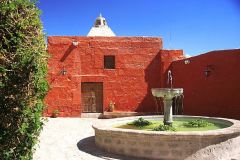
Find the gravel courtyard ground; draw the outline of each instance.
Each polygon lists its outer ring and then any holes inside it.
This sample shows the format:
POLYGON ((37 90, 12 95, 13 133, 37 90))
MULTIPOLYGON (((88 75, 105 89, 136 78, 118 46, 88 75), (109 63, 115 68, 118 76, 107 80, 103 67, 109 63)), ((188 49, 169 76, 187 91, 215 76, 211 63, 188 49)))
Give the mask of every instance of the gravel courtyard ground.
MULTIPOLYGON (((45 125, 43 130, 40 136, 40 142, 38 146, 36 146, 36 151, 33 160, 137 160, 142 160, 138 158, 133 158, 112 154, 102 151, 95 146, 94 139, 94 131, 91 125, 95 123, 100 123, 107 120, 103 119, 85 118, 49 118, 45 125)), ((240 160, 240 148, 238 153, 227 157, 229 158, 222 158, 222 160, 240 160)), ((240 144, 240 137, 233 140, 235 144, 240 144)), ((213 148, 217 148, 214 145, 213 148)), ((211 147, 209 150, 211 151, 211 147)))
POLYGON ((134 160, 137 158, 130 158, 113 154, 110 154, 100 150, 95 146, 94 137, 94 131, 92 127, 92 123, 100 123, 106 119, 82 118, 49 118, 45 125, 43 130, 40 136, 40 142, 34 155, 34 160, 107 160, 134 160))

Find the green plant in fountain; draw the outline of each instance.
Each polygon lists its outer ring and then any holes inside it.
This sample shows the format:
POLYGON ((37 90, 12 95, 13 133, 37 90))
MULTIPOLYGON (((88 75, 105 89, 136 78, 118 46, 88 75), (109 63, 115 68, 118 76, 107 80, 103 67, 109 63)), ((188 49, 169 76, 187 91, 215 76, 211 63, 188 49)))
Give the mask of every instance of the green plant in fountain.
POLYGON ((47 71, 47 61, 48 55, 46 51, 46 47, 42 30, 42 24, 39 17, 40 13, 35 4, 35 0, 1 0, 0 3, 0 81, 0 131, 0 159, 9 160, 25 160, 32 159, 33 147, 38 142, 37 139, 44 123, 41 118, 43 108, 44 108, 43 100, 48 89, 48 84, 45 78, 47 71))
POLYGON ((174 131, 175 133, 176 129, 176 128, 171 125, 166 125, 160 124, 159 126, 153 129, 153 131, 174 131))
POLYGON ((183 124, 185 127, 205 127, 214 125, 214 124, 202 119, 195 119, 197 120, 192 120, 187 122, 183 124))
POLYGON ((144 119, 144 118, 141 117, 139 118, 138 119, 133 121, 133 122, 127 124, 132 125, 139 127, 142 127, 147 126, 151 124, 153 124, 149 121, 144 119))

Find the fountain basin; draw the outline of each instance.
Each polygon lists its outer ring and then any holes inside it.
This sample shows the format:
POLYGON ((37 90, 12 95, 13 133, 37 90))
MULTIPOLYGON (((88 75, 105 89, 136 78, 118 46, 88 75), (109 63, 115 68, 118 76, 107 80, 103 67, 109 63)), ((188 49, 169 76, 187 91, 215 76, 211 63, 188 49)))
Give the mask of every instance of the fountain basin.
POLYGON ((164 97, 168 99, 172 99, 174 97, 179 96, 183 94, 183 88, 152 88, 151 90, 154 97, 162 97, 162 98, 164 97))
MULTIPOLYGON (((112 127, 124 123, 130 122, 139 118, 140 117, 134 117, 120 118, 109 120, 107 120, 100 124, 93 125, 95 132, 95 142, 97 146, 109 152, 123 155, 130 156, 153 159, 184 159, 195 153, 199 150, 213 144, 217 144, 232 138, 240 135, 240 122, 236 120, 220 118, 205 117, 193 116, 175 116, 172 118, 191 118, 189 119, 198 118, 206 119, 210 121, 230 126, 223 129, 212 130, 208 131, 175 132, 153 131, 147 131, 127 129, 116 128, 112 127)), ((162 120, 164 116, 143 116, 144 119, 151 120, 162 120)))

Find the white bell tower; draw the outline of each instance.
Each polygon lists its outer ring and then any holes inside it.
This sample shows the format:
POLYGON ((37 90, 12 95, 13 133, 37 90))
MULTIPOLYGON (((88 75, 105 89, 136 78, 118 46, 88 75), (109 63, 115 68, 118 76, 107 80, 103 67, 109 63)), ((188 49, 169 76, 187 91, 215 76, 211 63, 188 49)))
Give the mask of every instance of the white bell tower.
POLYGON ((87 36, 105 36, 107 37, 116 36, 115 34, 107 24, 106 19, 100 14, 95 21, 94 25, 89 32, 87 36))

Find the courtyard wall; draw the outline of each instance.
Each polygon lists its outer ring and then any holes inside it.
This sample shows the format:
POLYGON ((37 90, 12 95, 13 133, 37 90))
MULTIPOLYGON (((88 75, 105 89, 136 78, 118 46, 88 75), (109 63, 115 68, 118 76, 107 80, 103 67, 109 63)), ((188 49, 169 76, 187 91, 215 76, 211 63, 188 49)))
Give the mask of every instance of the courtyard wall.
POLYGON ((179 87, 184 88, 184 114, 193 115, 199 115, 221 117, 240 119, 240 84, 239 86, 240 78, 240 49, 236 49, 232 50, 226 50, 214 51, 210 52, 197 56, 181 60, 174 61, 168 68, 172 70, 173 78, 173 87, 179 87))

